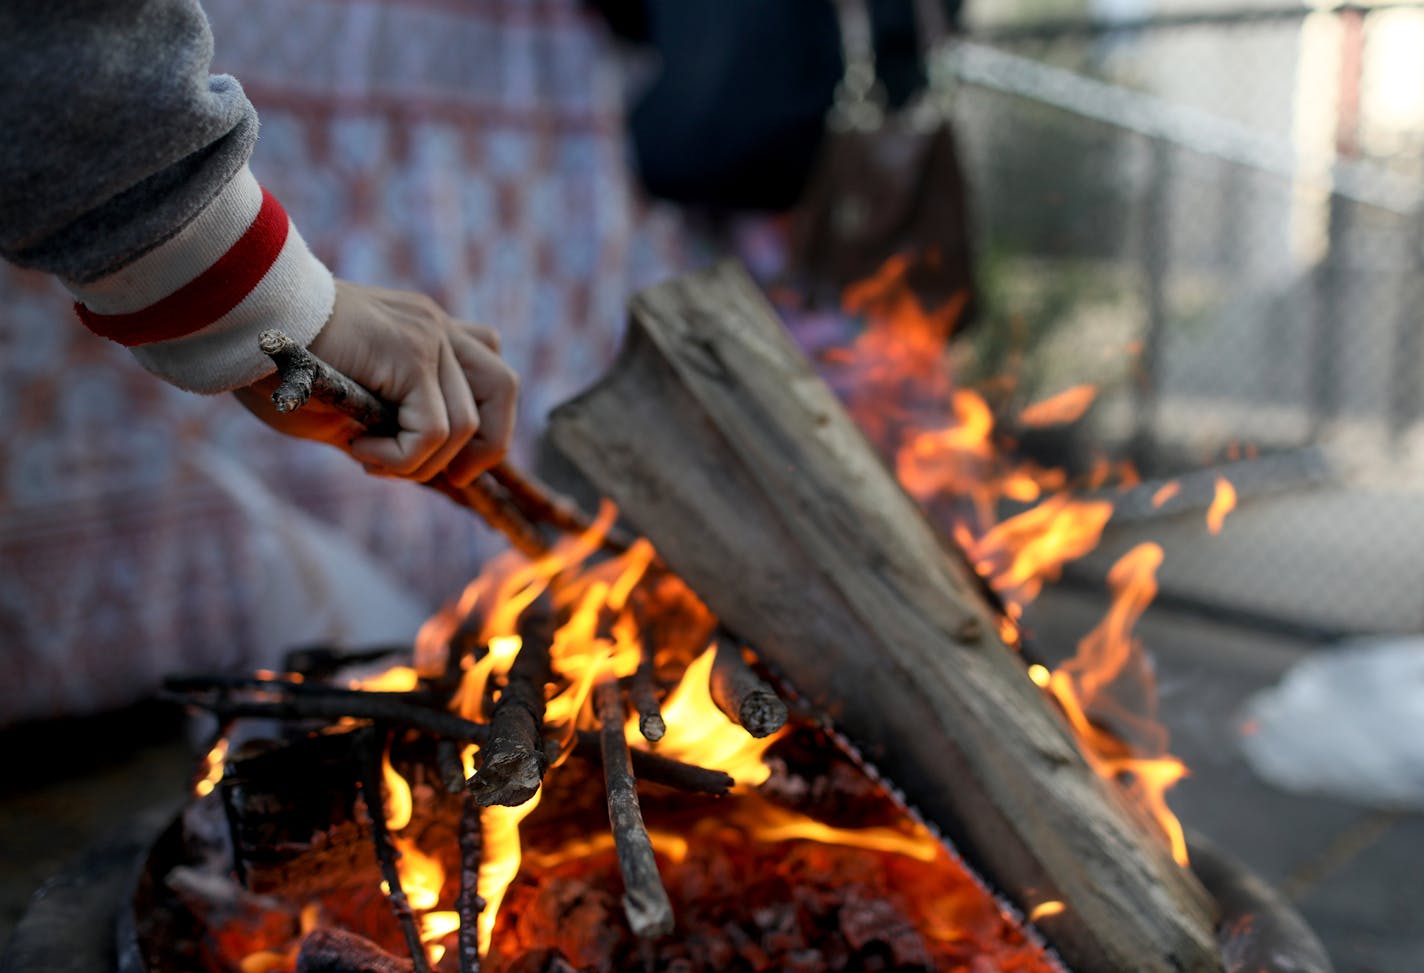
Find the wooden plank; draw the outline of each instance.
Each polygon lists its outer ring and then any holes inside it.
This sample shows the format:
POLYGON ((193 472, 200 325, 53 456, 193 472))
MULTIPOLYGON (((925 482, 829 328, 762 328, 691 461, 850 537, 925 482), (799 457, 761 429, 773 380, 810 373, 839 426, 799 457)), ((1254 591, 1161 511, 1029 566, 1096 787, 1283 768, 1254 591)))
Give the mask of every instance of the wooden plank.
POLYGON ((895 483, 838 402, 802 357, 751 280, 736 266, 725 265, 650 289, 634 299, 623 355, 604 381, 551 416, 552 439, 600 489, 613 498, 721 620, 820 708, 993 885, 1026 912, 1045 901, 1061 901, 1067 908, 1040 923, 1040 929, 1078 973, 1177 973, 1218 970, 1210 899, 1114 790, 1095 775, 1078 752, 1067 727, 997 635, 996 619, 974 578, 946 554, 911 499, 895 483))

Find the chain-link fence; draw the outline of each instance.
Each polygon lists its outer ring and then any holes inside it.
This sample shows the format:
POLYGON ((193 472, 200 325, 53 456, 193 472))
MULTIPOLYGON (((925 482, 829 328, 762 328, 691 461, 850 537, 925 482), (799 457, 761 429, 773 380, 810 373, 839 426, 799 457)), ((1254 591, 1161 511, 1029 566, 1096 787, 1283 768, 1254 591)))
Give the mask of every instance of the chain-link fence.
MULTIPOLYGON (((1273 524, 1225 557, 1230 544, 1192 545, 1177 560, 1176 594, 1187 601, 1330 630, 1424 629, 1424 558, 1412 553, 1424 545, 1424 382, 1424 87, 1424 3, 1328 7, 1103 0, 1091 5, 1056 4, 1055 19, 1021 14, 1011 2, 971 17, 967 41, 953 53, 961 87, 956 104, 974 203, 985 311, 978 360, 991 371, 1024 347, 1021 379, 1029 396, 1092 380, 1102 391, 1081 433, 1082 443, 1131 455, 1147 477, 1163 479, 1227 463, 1243 490, 1242 527, 1273 524)), ((1171 548, 1163 587, 1173 589, 1171 548)), ((1197 498, 1210 498, 1208 475, 1197 498)))

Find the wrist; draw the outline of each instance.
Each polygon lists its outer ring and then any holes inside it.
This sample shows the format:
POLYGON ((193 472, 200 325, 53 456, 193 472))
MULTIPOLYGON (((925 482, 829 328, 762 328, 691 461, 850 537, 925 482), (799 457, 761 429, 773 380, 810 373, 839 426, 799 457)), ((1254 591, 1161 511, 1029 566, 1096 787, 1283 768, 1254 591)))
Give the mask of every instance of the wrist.
POLYGON ((257 335, 265 328, 277 326, 305 345, 319 332, 331 314, 335 287, 330 272, 311 253, 281 206, 244 168, 195 219, 176 235, 113 274, 85 284, 65 283, 77 299, 76 309, 86 328, 128 347, 145 368, 175 385, 197 392, 212 393, 246 386, 272 371, 272 364, 257 348, 257 335))

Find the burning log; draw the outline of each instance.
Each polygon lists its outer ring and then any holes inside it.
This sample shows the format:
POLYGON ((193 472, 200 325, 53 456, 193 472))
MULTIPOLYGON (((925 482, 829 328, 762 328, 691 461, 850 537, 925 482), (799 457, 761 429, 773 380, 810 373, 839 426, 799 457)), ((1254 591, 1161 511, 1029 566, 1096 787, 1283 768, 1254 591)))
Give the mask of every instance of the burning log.
POLYGON ((644 658, 628 681, 627 692, 628 697, 639 717, 639 731, 645 739, 654 743, 662 739, 666 732, 666 726, 661 710, 661 706, 656 694, 652 661, 646 652, 644 658))
POLYGON ((542 734, 545 709, 545 687, 552 677, 549 653, 553 637, 553 612, 546 599, 541 599, 523 613, 519 625, 522 645, 508 672, 506 684, 490 715, 490 739, 480 752, 481 766, 468 785, 481 805, 519 806, 533 796, 541 784, 550 762, 542 734))
POLYGON ((609 818, 625 887, 623 906, 632 931, 640 937, 653 938, 670 932, 673 926, 672 907, 658 871, 652 846, 641 813, 633 771, 623 727, 624 708, 621 690, 615 680, 599 683, 594 690, 594 707, 599 721, 609 818))
POLYGON ((627 343, 614 370, 595 389, 556 410, 550 422, 552 439, 652 540, 664 560, 729 628, 742 635, 845 733, 927 819, 953 840, 965 858, 1025 913, 1052 899, 1064 908, 1038 925, 1077 973, 1214 973, 1219 970, 1209 897, 1116 790, 1091 770, 1061 716, 1026 676, 1022 663, 998 635, 997 617, 966 569, 945 553, 914 504, 889 475, 833 395, 799 354, 748 276, 726 266, 654 287, 634 300, 627 343))
POLYGON ((334 929, 319 929, 313 931, 304 939, 297 958, 296 973, 414 973, 415 968, 410 961, 393 956, 363 937, 346 931, 334 929))
POLYGON ((754 737, 767 737, 783 727, 788 719, 787 707, 774 690, 756 675, 745 661, 740 645, 728 635, 718 632, 714 660, 709 677, 709 691, 716 706, 731 720, 744 728, 754 737))

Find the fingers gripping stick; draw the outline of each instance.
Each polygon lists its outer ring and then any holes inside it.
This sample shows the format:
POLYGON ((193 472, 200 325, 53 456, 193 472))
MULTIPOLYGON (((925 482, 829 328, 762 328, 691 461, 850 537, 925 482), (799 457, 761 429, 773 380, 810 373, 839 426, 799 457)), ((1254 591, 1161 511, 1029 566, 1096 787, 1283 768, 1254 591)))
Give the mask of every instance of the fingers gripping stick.
MULTIPOLYGON (((504 535, 515 548, 531 557, 540 557, 550 549, 540 525, 547 525, 559 531, 578 532, 588 529, 589 519, 566 499, 551 494, 546 488, 501 462, 468 486, 458 486, 440 474, 426 484, 471 510, 504 535)), ((393 436, 400 430, 396 408, 336 369, 279 330, 268 330, 259 335, 259 347, 277 366, 280 383, 271 398, 278 412, 289 413, 302 407, 313 397, 358 422, 369 434, 393 436)), ((606 541, 606 546, 621 546, 620 541, 606 541)))

